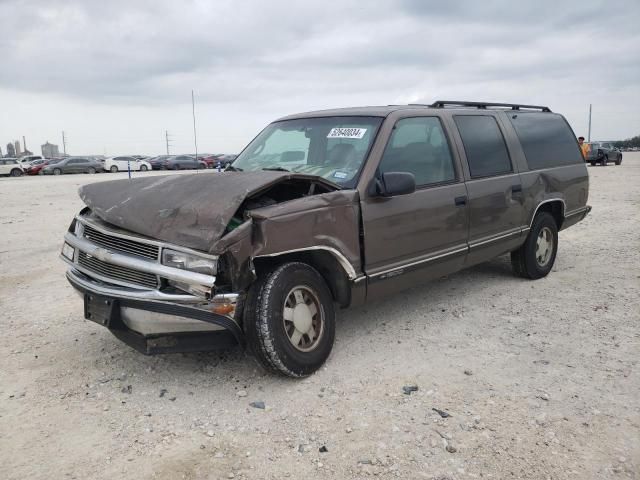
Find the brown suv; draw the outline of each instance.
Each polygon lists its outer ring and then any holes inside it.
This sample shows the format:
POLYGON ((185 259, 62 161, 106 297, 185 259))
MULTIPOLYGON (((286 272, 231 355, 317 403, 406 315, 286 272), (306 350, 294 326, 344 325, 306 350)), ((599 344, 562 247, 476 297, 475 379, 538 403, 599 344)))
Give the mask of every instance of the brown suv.
POLYGON ((265 368, 298 378, 316 371, 328 358, 334 341, 336 305, 343 308, 379 298, 510 252, 515 273, 530 280, 546 276, 553 266, 558 246, 558 233, 587 216, 588 173, 573 132, 564 118, 541 106, 443 101, 428 105, 351 108, 291 115, 271 123, 250 143, 226 171, 104 182, 83 186, 79 192, 87 207, 75 217, 65 238, 61 257, 70 265, 66 278, 84 297, 84 317, 107 327, 118 337, 145 353, 205 350, 230 342, 247 346, 265 368))

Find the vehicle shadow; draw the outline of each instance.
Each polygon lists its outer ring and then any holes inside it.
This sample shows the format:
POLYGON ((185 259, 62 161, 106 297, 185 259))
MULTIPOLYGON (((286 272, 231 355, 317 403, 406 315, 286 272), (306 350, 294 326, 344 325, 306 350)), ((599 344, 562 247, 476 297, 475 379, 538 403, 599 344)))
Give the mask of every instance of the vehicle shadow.
MULTIPOLYGON (((395 295, 358 307, 338 311, 335 352, 347 345, 353 345, 364 341, 362 332, 373 331, 383 324, 403 324, 407 322, 406 316, 415 312, 432 313, 430 321, 444 321, 445 316, 439 313, 443 304, 456 304, 461 296, 461 292, 476 291, 488 288, 493 284, 508 281, 520 282, 524 281, 513 275, 508 256, 503 256, 443 278, 419 285, 395 295)), ((122 343, 111 335, 102 335, 103 348, 116 358, 120 368, 134 368, 139 376, 145 376, 149 370, 162 371, 169 377, 182 378, 187 375, 189 380, 208 385, 215 376, 214 386, 221 382, 240 385, 245 382, 263 378, 271 385, 289 385, 295 380, 266 373, 247 352, 239 346, 210 352, 169 354, 145 356, 122 343)))

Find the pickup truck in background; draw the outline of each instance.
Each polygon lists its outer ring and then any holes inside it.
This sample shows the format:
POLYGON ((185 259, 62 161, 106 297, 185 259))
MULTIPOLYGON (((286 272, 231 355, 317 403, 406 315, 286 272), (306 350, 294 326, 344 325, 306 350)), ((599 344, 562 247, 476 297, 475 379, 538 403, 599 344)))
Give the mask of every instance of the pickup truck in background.
POLYGON ((590 149, 585 161, 593 166, 599 163, 605 167, 609 162, 615 162, 616 165, 620 165, 622 161, 622 153, 617 149, 613 147, 610 143, 600 142, 589 142, 590 149))

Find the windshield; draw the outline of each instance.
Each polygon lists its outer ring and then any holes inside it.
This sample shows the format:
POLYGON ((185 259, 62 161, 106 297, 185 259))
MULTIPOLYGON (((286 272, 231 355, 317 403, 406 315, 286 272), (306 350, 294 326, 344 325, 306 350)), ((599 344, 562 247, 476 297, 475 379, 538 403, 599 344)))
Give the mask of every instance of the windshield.
POLYGON ((233 163, 232 167, 241 170, 280 170, 320 176, 344 187, 354 187, 358 174, 364 162, 383 119, 378 117, 338 117, 311 118, 290 120, 273 123, 266 127, 244 150, 233 163))

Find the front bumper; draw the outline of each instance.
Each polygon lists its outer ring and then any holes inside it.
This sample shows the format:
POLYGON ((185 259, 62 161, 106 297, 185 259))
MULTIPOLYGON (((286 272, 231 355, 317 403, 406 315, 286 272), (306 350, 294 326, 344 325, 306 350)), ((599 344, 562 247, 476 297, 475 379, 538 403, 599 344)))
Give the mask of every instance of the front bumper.
POLYGON ((66 235, 60 258, 70 266, 65 277, 82 296, 84 303, 84 317, 106 327, 119 338, 145 354, 166 352, 211 350, 230 344, 243 344, 243 333, 235 318, 235 309, 239 295, 232 293, 219 294, 215 286, 216 277, 164 265, 160 261, 164 249, 181 249, 181 247, 130 234, 113 228, 87 216, 78 215, 66 235), (184 291, 171 287, 172 283, 184 286, 184 291))
MULTIPOLYGON (((213 350, 237 344, 244 345, 242 330, 231 316, 218 314, 209 310, 203 305, 196 306, 165 301, 147 300, 142 292, 131 289, 103 284, 72 268, 66 272, 66 277, 69 282, 83 298, 85 319, 93 321, 107 328, 118 338, 142 353, 147 354, 213 350)), ((213 297, 212 303, 223 301, 231 303, 235 306, 238 296, 229 294, 213 297)))

